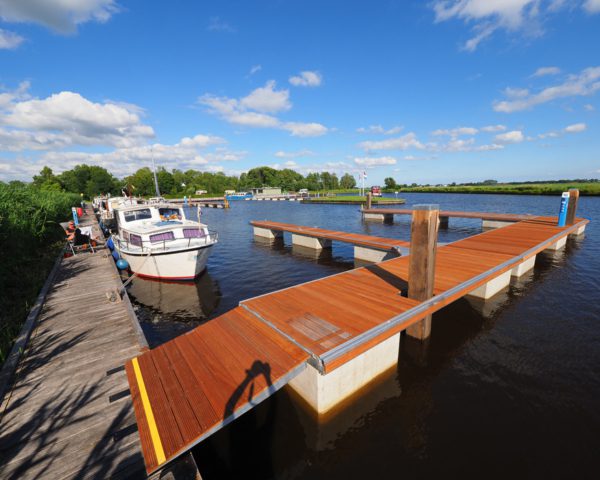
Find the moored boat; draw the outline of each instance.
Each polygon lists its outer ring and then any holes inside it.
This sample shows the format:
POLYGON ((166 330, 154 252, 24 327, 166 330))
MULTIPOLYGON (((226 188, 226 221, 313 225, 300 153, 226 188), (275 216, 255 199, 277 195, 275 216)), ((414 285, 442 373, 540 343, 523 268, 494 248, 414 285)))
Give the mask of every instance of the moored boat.
POLYGON ((217 232, 210 232, 206 224, 187 218, 183 206, 164 203, 130 206, 121 206, 115 209, 119 234, 113 237, 115 248, 122 258, 126 260, 133 272, 145 277, 172 280, 180 280, 193 279, 204 270, 213 245, 218 242, 217 232))

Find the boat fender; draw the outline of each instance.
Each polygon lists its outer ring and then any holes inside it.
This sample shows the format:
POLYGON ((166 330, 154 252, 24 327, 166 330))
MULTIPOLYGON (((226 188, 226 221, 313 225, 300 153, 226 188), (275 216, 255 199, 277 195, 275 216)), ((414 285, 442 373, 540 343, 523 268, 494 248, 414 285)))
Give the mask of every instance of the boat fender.
POLYGON ((126 259, 120 258, 116 263, 118 269, 121 270, 125 270, 129 268, 129 265, 126 259))
POLYGON ((111 254, 113 258, 115 261, 116 263, 120 258, 120 256, 118 252, 113 250, 111 254))
POLYGON ((114 251, 114 243, 112 237, 111 237, 107 240, 106 245, 109 249, 109 250, 114 251))

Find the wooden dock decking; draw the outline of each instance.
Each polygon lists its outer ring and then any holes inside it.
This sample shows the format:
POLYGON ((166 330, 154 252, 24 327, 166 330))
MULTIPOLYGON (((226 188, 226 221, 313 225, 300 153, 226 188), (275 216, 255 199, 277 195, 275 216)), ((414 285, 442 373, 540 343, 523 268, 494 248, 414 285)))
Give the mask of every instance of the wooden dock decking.
POLYGON ((126 375, 122 367, 126 360, 140 353, 145 345, 136 328, 128 302, 109 302, 105 294, 122 284, 112 259, 104 250, 93 253, 82 253, 62 260, 44 303, 35 328, 19 365, 12 389, 6 394, 0 409, 0 479, 61 478, 126 478, 132 474, 145 472, 126 375))
MULTIPOLYGON (((439 213, 439 217, 477 219, 502 222, 517 222, 531 219, 537 217, 533 215, 521 214, 514 214, 485 212, 452 211, 445 211, 441 210, 439 213)), ((402 215, 412 215, 413 209, 372 208, 369 209, 363 209, 360 213, 365 214, 402 215)))
POLYGON ((352 270, 240 302, 239 307, 127 363, 127 368, 147 471, 151 472, 168 462, 240 415, 301 372, 306 361, 326 375, 386 339, 518 265, 585 225, 588 220, 576 219, 575 224, 567 227, 556 227, 556 217, 533 217, 511 225, 439 247, 436 260, 434 298, 422 302, 407 298, 409 257, 400 257, 370 266, 352 270))
POLYGON ((250 224, 257 227, 275 231, 287 232, 315 238, 325 239, 335 241, 381 250, 388 250, 401 247, 406 248, 410 248, 410 242, 400 240, 338 231, 333 231, 314 227, 302 226, 278 222, 266 221, 250 221, 250 224))

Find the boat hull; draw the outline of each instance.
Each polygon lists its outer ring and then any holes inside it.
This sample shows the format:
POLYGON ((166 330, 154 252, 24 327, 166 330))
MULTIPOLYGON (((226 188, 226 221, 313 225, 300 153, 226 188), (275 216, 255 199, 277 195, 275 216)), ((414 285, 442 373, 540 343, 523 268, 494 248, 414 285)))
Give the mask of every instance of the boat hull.
POLYGON ((149 256, 145 254, 135 254, 122 250, 119 251, 122 258, 126 260, 129 264, 131 271, 143 277, 167 280, 186 280, 193 279, 199 275, 206 267, 207 261, 213 245, 209 245, 196 249, 191 249, 173 252, 155 253, 149 256))

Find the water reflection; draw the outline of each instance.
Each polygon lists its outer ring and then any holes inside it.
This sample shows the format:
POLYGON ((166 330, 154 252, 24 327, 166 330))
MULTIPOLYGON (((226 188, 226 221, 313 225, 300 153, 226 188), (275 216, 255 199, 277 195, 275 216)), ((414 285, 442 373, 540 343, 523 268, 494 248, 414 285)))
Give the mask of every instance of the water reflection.
POLYGON ((218 284, 206 271, 194 281, 161 281, 139 277, 135 277, 128 287, 128 293, 145 334, 151 347, 159 344, 199 325, 208 319, 213 311, 217 308, 221 295, 218 284))

